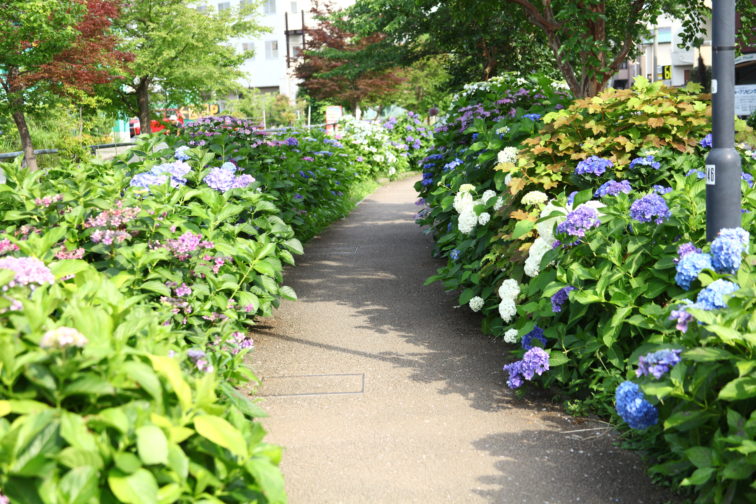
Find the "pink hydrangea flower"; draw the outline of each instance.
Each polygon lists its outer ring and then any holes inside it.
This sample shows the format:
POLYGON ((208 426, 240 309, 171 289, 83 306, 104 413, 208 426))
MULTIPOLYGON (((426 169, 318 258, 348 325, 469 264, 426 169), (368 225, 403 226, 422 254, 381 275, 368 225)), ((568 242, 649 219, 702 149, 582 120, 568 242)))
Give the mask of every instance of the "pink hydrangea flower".
POLYGON ((7 285, 3 287, 3 291, 16 286, 31 286, 33 289, 34 285, 51 284, 56 280, 53 274, 41 260, 31 257, 5 257, 0 259, 0 269, 7 269, 15 272, 15 277, 7 285))

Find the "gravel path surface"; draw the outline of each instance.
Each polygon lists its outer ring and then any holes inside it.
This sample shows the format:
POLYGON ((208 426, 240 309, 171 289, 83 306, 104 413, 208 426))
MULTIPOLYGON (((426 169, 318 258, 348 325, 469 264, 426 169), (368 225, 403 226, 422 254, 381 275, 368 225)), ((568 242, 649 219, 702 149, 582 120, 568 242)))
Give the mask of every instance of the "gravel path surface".
POLYGON ((432 242, 414 223, 414 178, 388 184, 366 199, 349 217, 336 223, 321 236, 310 241, 296 268, 288 269, 285 282, 296 289, 298 302, 284 302, 273 318, 264 320, 258 330, 251 365, 264 382, 259 392, 271 417, 262 420, 269 432, 268 441, 285 446, 282 466, 291 504, 344 503, 662 503, 670 500, 666 491, 651 484, 637 455, 614 447, 618 437, 602 422, 571 418, 550 403, 516 398, 505 386, 505 344, 482 335, 476 317, 466 308, 454 309, 456 294, 445 293, 439 284, 423 287, 423 282, 440 264, 431 257, 432 242))

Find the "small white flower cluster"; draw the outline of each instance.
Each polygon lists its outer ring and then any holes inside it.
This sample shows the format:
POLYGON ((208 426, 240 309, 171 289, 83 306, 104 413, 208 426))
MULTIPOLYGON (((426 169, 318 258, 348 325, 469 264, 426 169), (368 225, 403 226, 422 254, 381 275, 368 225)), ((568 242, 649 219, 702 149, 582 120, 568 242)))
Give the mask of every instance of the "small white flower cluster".
POLYGON ((505 332, 503 340, 507 343, 513 344, 517 342, 518 332, 516 329, 510 329, 505 332))
POLYGON ((485 191, 484 192, 481 198, 481 202, 484 204, 488 204, 486 203, 492 198, 496 196, 496 192, 490 189, 485 191))
POLYGON ((548 196, 544 193, 540 191, 531 191, 526 193, 521 200, 521 203, 525 205, 536 205, 548 202, 548 196))
POLYGON ((482 226, 487 224, 490 220, 490 214, 486 212, 482 212, 478 217, 478 224, 482 226))
POLYGON ((64 348, 70 346, 82 348, 88 343, 88 339, 76 329, 67 327, 58 327, 58 328, 47 331, 43 336, 40 342, 40 348, 64 348))
POLYGON ((511 278, 503 281, 498 291, 498 295, 502 299, 498 307, 499 313, 503 321, 507 323, 511 321, 517 313, 516 306, 516 299, 520 292, 520 288, 517 282, 511 278))
POLYGON ((552 248, 556 240, 554 237, 554 228, 556 224, 564 220, 568 210, 557 206, 550 202, 540 211, 539 221, 535 226, 539 235, 529 249, 529 254, 524 265, 524 271, 528 276, 533 277, 537 276, 540 271, 540 267, 543 256, 552 248), (560 212, 561 215, 550 217, 549 216, 556 211, 560 212))
POLYGON ((471 298, 469 302, 469 306, 470 308, 473 312, 477 312, 481 310, 483 308, 484 304, 484 300, 480 296, 476 296, 472 298, 471 298))
POLYGON ((516 163, 518 150, 516 147, 510 147, 506 147, 502 150, 498 152, 497 157, 497 161, 500 163, 516 163))
POLYGON ((475 205, 479 203, 479 200, 475 200, 471 192, 475 187, 471 184, 463 184, 460 188, 459 192, 455 195, 453 206, 459 215, 458 222, 458 228, 461 233, 469 235, 478 223, 479 219, 474 210, 475 205))

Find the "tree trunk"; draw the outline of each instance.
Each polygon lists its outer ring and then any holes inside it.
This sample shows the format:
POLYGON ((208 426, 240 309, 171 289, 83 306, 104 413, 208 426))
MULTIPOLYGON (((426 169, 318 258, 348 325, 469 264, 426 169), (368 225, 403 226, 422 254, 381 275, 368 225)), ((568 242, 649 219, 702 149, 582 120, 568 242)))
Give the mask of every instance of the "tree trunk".
POLYGON ((11 100, 12 106, 12 110, 11 114, 17 128, 21 141, 24 158, 24 165, 31 171, 36 171, 38 167, 30 133, 23 110, 23 100, 19 98, 15 98, 11 100))
POLYGON ((151 119, 149 97, 149 87, 150 77, 142 77, 136 89, 137 95, 137 101, 139 110, 140 130, 141 133, 151 133, 151 119))

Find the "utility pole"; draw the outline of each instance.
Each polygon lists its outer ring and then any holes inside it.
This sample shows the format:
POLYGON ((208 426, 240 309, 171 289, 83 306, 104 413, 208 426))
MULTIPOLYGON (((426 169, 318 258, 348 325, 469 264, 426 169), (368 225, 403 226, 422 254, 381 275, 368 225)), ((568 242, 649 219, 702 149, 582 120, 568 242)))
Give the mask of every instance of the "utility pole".
POLYGON ((712 28, 713 32, 712 46, 713 54, 712 103, 712 130, 713 144, 710 152, 706 159, 706 234, 708 241, 714 240, 721 229, 741 227, 741 159, 734 147, 734 82, 735 74, 734 61, 735 39, 735 0, 713 0, 712 28))

